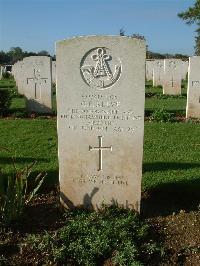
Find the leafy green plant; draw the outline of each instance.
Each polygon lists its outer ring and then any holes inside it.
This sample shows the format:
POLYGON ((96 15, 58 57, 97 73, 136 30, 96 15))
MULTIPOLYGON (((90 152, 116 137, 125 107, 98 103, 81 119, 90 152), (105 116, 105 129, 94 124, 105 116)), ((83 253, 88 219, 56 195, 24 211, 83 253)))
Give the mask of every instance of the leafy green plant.
POLYGON ((155 110, 152 114, 150 118, 150 120, 151 120, 159 122, 169 122, 174 120, 173 115, 173 114, 167 111, 162 108, 162 109, 155 110))
POLYGON ((46 233, 42 237, 33 235, 34 236, 29 237, 28 242, 32 248, 42 253, 47 255, 48 263, 57 263, 62 265, 66 265, 70 262, 74 265, 97 265, 97 262, 104 261, 109 258, 111 258, 114 265, 142 265, 153 256, 159 257, 161 253, 160 247, 152 240, 149 226, 145 223, 144 223, 136 212, 129 210, 122 209, 116 206, 109 207, 105 206, 98 212, 92 212, 79 210, 66 212, 67 224, 53 235, 46 233))
POLYGON ((12 112, 12 117, 15 118, 26 118, 28 115, 26 111, 25 110, 23 111, 17 111, 13 113, 12 112))
POLYGON ((11 103, 11 97, 12 99, 10 91, 7 89, 0 89, 0 115, 4 115, 8 110, 11 103))
MULTIPOLYGON (((29 190, 29 179, 33 168, 36 162, 34 162, 20 171, 16 167, 14 158, 12 156, 12 161, 14 173, 9 175, 6 179, 5 185, 0 187, 0 214, 1 218, 5 224, 10 224, 11 222, 19 220, 22 217, 25 205, 27 205, 34 197, 41 186, 43 182, 46 174, 39 173, 35 179, 35 186, 29 190)), ((3 177, 2 171, 0 171, 0 176, 3 177)), ((10 151, 6 149, 5 150, 10 151)))
POLYGON ((161 94, 157 94, 154 96, 158 99, 171 99, 169 98, 174 99, 180 99, 184 98, 184 99, 188 97, 185 95, 173 95, 161 94))

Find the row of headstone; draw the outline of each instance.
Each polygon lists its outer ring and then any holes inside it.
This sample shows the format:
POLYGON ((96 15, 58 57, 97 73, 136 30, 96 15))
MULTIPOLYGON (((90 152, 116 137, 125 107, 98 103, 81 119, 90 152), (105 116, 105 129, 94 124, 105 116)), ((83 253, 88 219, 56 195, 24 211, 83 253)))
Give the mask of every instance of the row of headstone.
MULTIPOLYGON (((31 113, 44 113, 42 114, 52 113, 52 62, 50 57, 46 56, 31 56, 25 58, 21 61, 19 61, 13 65, 12 73, 16 81, 19 93, 24 95, 26 98, 27 111, 31 113)), ((55 68, 54 70, 54 76, 55 74, 55 68)))
POLYGON ((200 118, 200 56, 189 57, 189 67, 187 61, 183 61, 179 59, 152 60, 146 60, 146 80, 153 80, 153 86, 163 85, 163 94, 176 95, 181 95, 181 80, 186 78, 188 72, 188 80, 187 99, 186 114, 186 118, 200 118))
MULTIPOLYGON (((69 208, 81 207, 98 209, 103 204, 115 204, 125 208, 140 210, 142 166, 144 124, 145 78, 145 50, 146 46, 144 41, 127 37, 118 36, 114 37, 95 36, 91 37, 79 37, 58 42, 56 47, 57 65, 56 81, 57 85, 57 118, 58 138, 59 172, 61 199, 64 205, 69 208)), ((52 74, 50 57, 28 57, 14 66, 13 73, 19 86, 27 99, 41 102, 50 95, 52 74)), ((200 112, 194 112, 195 108, 200 109, 200 61, 199 57, 192 57, 189 62, 189 79, 187 112, 189 117, 193 112, 197 116, 200 112)), ((170 76, 171 87, 175 87, 177 76, 180 80, 179 62, 170 59, 156 65, 158 69, 163 67, 166 71, 162 76, 153 71, 164 84, 166 75, 170 76)))
POLYGON ((158 60, 147 60, 146 63, 146 79, 148 80, 152 80, 153 82, 153 86, 157 86, 159 85, 163 86, 163 94, 176 95, 180 95, 181 93, 181 83, 182 79, 185 79, 188 71, 188 63, 187 61, 183 61, 179 59, 160 59, 158 60))

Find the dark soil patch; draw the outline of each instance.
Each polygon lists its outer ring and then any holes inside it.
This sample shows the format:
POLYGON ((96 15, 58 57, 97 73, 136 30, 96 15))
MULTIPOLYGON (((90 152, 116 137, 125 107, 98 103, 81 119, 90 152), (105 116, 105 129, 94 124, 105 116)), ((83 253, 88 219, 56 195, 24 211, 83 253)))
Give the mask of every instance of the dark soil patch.
POLYGON ((192 265, 196 266, 200 265, 200 211, 192 211, 188 213, 182 210, 179 214, 175 214, 164 217, 157 217, 149 219, 150 225, 151 223, 155 231, 161 234, 164 240, 163 244, 166 251, 166 261, 159 265, 192 265))
MULTIPOLYGON (((52 191, 52 192, 38 196, 30 206, 26 208, 23 220, 18 224, 13 224, 12 227, 6 228, 0 225, 0 265, 49 265, 45 260, 45 254, 39 254, 32 249, 27 243, 26 241, 28 234, 44 234, 45 231, 54 232, 63 226, 66 222, 59 204, 59 197, 57 191, 52 191)), ((200 211, 196 210, 186 212, 182 210, 177 214, 174 213, 166 216, 158 216, 150 215, 145 219, 150 224, 155 235, 158 241, 160 241, 165 250, 165 255, 163 261, 158 264, 156 261, 155 265, 200 265, 200 211)), ((103 264, 111 266, 112 264, 110 260, 108 260, 103 264)))

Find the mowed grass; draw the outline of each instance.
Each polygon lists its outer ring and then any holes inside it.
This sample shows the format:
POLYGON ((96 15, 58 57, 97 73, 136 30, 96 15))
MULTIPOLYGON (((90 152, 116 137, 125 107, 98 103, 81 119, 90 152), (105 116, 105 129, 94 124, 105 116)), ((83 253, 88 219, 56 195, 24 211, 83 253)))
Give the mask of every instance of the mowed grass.
POLYGON ((145 90, 146 96, 153 94, 153 96, 151 97, 146 97, 145 102, 145 108, 146 114, 152 113, 153 112, 159 109, 164 109, 176 115, 181 114, 181 115, 185 115, 186 109, 186 105, 187 97, 186 99, 187 89, 187 80, 183 80, 182 83, 182 96, 178 96, 162 95, 163 91, 161 86, 153 87, 152 82, 153 81, 147 81, 146 84, 146 88, 145 90))
MULTIPOLYGON (((200 200, 200 124, 188 123, 187 122, 169 123, 145 122, 144 152, 142 190, 144 193, 142 204, 142 209, 147 213, 152 210, 156 213, 160 214, 187 207, 190 208, 196 207, 200 200)), ((56 119, 44 119, 40 118, 34 119, 18 119, 6 118, 0 120, 0 147, 8 148, 11 152, 0 150, 0 168, 3 169, 4 174, 7 175, 13 172, 11 156, 15 157, 17 167, 22 168, 36 160, 37 164, 34 169, 34 176, 39 172, 47 172, 46 182, 43 187, 46 187, 58 184, 58 169, 57 146, 56 119)), ((169 111, 178 111, 185 110, 186 97, 179 98, 167 97, 166 99, 153 97, 146 99, 146 109, 157 110, 155 109, 163 108, 169 111)), ((24 110, 24 98, 14 97, 10 110, 24 110)), ((147 86, 146 90, 158 94, 163 90, 159 87, 152 88, 147 86)))
MULTIPOLYGON (((200 200, 200 164, 199 160, 200 156, 200 125, 189 123, 167 123, 145 122, 144 152, 143 173, 142 188, 143 192, 156 192, 158 197, 165 195, 170 198, 170 192, 172 198, 179 197, 181 201, 193 197, 200 200)), ((6 174, 13 172, 11 154, 16 158, 16 164, 18 168, 22 168, 28 164, 36 160, 37 164, 34 170, 35 173, 47 171, 46 185, 58 184, 58 170, 57 149, 56 120, 50 119, 21 119, 15 120, 10 119, 6 120, 1 120, 0 141, 0 147, 6 147, 12 152, 10 153, 0 149, 0 166, 6 174)))
POLYGON ((145 110, 148 114, 148 112, 152 113, 152 112, 157 110, 158 109, 164 109, 172 113, 177 114, 185 114, 186 110, 186 97, 182 98, 169 97, 165 99, 164 98, 160 98, 152 97, 150 98, 146 98, 145 101, 145 110))
POLYGON ((0 88, 11 88, 15 87, 15 83, 14 79, 3 79, 1 80, 0 81, 0 88))
POLYGON ((0 167, 3 171, 5 175, 13 172, 13 166, 11 158, 13 156, 15 159, 16 165, 18 169, 21 169, 35 161, 38 161, 34 169, 35 175, 40 172, 47 172, 48 176, 46 179, 46 184, 51 186, 52 184, 56 184, 58 181, 58 170, 57 147, 56 124, 55 120, 46 119, 42 120, 38 119, 17 119, 15 120, 11 119, 5 120, 1 119, 0 122, 1 128, 0 133, 0 167), (2 148, 9 149, 10 152, 6 151, 2 148))

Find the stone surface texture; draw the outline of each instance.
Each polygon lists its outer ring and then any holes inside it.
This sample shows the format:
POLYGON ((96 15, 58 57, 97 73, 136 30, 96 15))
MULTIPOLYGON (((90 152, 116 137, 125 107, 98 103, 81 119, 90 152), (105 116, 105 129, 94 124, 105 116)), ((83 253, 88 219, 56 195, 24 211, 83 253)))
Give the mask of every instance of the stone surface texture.
POLYGON ((186 117, 189 118, 200 118, 200 56, 189 57, 189 64, 188 83, 187 98, 186 117))
POLYGON ((3 69, 3 68, 0 64, 0 81, 2 79, 3 69))
POLYGON ((89 36, 85 37, 78 37, 57 42, 56 49, 57 79, 57 101, 59 172, 61 200, 67 208, 81 207, 93 209, 101 208, 101 204, 117 204, 125 208, 140 210, 142 166, 143 146, 144 116, 145 82, 145 51, 146 47, 144 41, 127 37, 115 36, 89 36))
POLYGON ((27 111, 29 112, 42 113, 46 114, 52 112, 52 83, 51 62, 51 58, 46 56, 31 56, 23 59, 23 65, 21 75, 21 86, 23 89, 23 93, 26 97, 27 101, 27 111))
POLYGON ((163 89, 163 94, 174 95, 181 95, 181 81, 182 77, 181 68, 181 60, 179 59, 165 59, 164 62, 164 70, 163 89))
POLYGON ((153 86, 157 86, 161 85, 161 86, 163 85, 164 71, 164 60, 155 60, 153 64, 153 86))
POLYGON ((52 61, 52 82, 55 83, 56 83, 56 61, 52 61))
POLYGON ((149 60, 151 59, 147 60, 146 61, 146 78, 149 82, 149 80, 153 80, 153 72, 154 60, 149 60))

